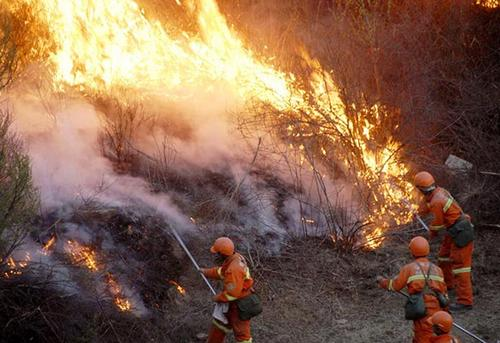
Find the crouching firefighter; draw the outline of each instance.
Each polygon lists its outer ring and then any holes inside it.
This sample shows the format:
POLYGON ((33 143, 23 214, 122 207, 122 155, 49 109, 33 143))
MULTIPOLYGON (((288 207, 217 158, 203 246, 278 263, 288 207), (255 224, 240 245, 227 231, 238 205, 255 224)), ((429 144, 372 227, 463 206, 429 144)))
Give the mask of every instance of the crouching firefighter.
POLYGON ((397 277, 393 279, 388 279, 378 276, 377 280, 380 287, 392 291, 400 291, 406 286, 408 290, 408 294, 407 302, 405 306, 405 318, 413 321, 414 336, 413 343, 427 343, 433 335, 432 325, 427 322, 428 318, 448 305, 447 291, 442 270, 438 266, 431 263, 427 258, 430 249, 428 241, 424 237, 418 236, 410 240, 409 249, 412 255, 416 260, 402 267, 397 277))
POLYGON ((226 334, 232 330, 237 342, 244 343, 252 342, 250 327, 250 319, 262 312, 261 302, 259 298, 254 292, 252 287, 254 282, 250 275, 249 269, 243 256, 236 252, 232 240, 226 237, 220 237, 214 243, 210 250, 212 254, 216 254, 216 262, 223 265, 207 269, 203 268, 200 270, 205 276, 209 278, 223 281, 223 290, 212 298, 215 302, 226 304, 225 322, 214 317, 207 341, 209 343, 220 343, 224 342, 226 334))
POLYGON ((430 342, 435 343, 460 343, 459 339, 451 335, 451 333, 453 322, 452 316, 448 313, 444 311, 438 311, 428 319, 429 324, 431 324, 434 332, 435 336, 431 338, 430 342))
POLYGON ((416 174, 414 182, 416 186, 424 196, 424 200, 420 205, 419 214, 424 215, 428 214, 433 216, 430 226, 430 238, 432 239, 438 236, 438 233, 444 231, 444 235, 438 257, 438 264, 443 270, 448 290, 452 289, 456 289, 456 304, 450 305, 449 310, 454 311, 467 310, 472 308, 473 302, 473 293, 471 276, 474 230, 469 216, 465 214, 460 206, 447 190, 436 186, 434 178, 430 173, 424 171, 416 174))

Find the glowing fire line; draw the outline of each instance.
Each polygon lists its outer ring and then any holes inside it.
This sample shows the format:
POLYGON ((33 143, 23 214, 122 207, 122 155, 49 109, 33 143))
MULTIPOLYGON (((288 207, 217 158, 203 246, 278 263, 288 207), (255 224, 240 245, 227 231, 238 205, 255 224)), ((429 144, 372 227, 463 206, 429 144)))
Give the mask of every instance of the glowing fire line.
MULTIPOLYGON (((96 272, 104 268, 103 263, 99 262, 97 254, 91 247, 82 245, 74 240, 68 240, 65 249, 71 258, 73 263, 81 265, 85 267, 92 272, 96 272)), ((130 311, 132 307, 130 302, 123 294, 121 287, 111 272, 106 272, 105 278, 106 286, 109 292, 113 297, 113 301, 120 311, 130 311)))
POLYGON ((22 270, 26 268, 31 260, 31 255, 28 251, 27 253, 26 251, 24 259, 19 261, 15 261, 13 257, 11 256, 8 257, 6 263, 7 269, 3 274, 5 278, 10 278, 14 276, 19 276, 23 274, 22 270))
POLYGON ((186 295, 186 291, 184 287, 183 287, 175 281, 173 280, 169 280, 169 284, 174 285, 180 295, 184 296, 186 295))

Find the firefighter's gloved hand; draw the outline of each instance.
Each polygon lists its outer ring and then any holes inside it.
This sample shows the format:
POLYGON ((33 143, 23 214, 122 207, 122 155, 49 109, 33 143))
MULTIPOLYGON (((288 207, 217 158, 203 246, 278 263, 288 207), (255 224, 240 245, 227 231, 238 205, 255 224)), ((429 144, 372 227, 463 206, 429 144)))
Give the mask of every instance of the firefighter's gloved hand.
POLYGON ((381 276, 377 276, 376 278, 376 282, 379 287, 382 287, 382 284, 381 286, 382 282, 386 279, 385 278, 381 276))
POLYGON ((217 302, 219 302, 219 295, 215 295, 212 297, 212 301, 217 302))
POLYGON ((200 273, 201 273, 206 276, 206 274, 208 270, 207 268, 201 268, 199 269, 200 273))

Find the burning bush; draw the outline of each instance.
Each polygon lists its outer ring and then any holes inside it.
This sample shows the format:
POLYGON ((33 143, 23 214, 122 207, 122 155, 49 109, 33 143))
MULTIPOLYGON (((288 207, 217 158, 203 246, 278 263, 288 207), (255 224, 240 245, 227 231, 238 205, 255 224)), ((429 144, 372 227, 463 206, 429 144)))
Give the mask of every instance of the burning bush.
MULTIPOLYGON (((310 111, 303 111, 297 115, 277 113, 266 107, 255 121, 304 151, 301 158, 309 160, 320 176, 330 178, 346 177, 357 190, 359 202, 369 212, 365 223, 374 222, 376 230, 368 237, 376 239, 383 230, 407 219, 408 212, 398 213, 402 200, 411 198, 411 186, 404 182, 412 177, 410 170, 424 168, 436 173, 441 184, 450 187, 462 199, 467 210, 479 215, 478 221, 492 220, 499 192, 499 177, 480 171, 499 171, 498 152, 500 132, 497 124, 500 111, 498 91, 498 47, 499 18, 498 3, 486 1, 455 1, 394 3, 389 1, 317 1, 265 5, 267 13, 250 1, 240 1, 237 10, 251 13, 243 18, 248 37, 270 38, 259 44, 272 44, 273 37, 282 37, 283 42, 294 42, 299 35, 322 64, 332 68, 334 81, 347 114, 345 120, 339 120, 338 102, 332 99, 333 106, 320 108, 321 116, 312 116, 310 111), (472 162, 476 168, 467 175, 451 173, 443 163, 451 151, 472 162), (289 19, 286 27, 279 21, 273 21, 274 16, 284 16, 289 19), (327 144, 331 136, 343 137, 332 147, 327 144), (342 122, 354 124, 347 131, 341 132, 342 122), (349 157, 347 165, 337 169, 344 157, 349 157), (401 171, 388 173, 385 168, 401 171), (266 20, 265 25, 261 25, 262 15, 266 20), (364 151, 373 153, 373 160, 364 151), (462 187, 469 182, 472 187, 462 187)), ((323 77, 323 95, 328 97, 330 83, 323 77)), ((283 50, 293 53, 295 44, 284 44, 283 50)), ((322 100, 317 93, 312 99, 322 100)))
POLYGON ((10 17, 6 14, 4 9, 0 5, 0 91, 8 85, 13 79, 16 59, 16 51, 17 47, 14 42, 12 38, 12 33, 13 29, 10 21, 10 17))

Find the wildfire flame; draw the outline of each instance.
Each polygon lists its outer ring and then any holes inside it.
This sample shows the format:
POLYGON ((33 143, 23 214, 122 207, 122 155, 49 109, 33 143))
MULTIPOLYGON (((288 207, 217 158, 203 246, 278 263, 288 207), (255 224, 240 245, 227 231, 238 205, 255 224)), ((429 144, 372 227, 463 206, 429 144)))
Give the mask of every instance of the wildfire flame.
MULTIPOLYGON (((97 254, 95 250, 89 246, 85 246, 73 240, 68 240, 65 249, 71 258, 72 262, 76 264, 82 265, 92 272, 96 272, 105 268, 104 264, 98 261, 97 254)), ((105 276, 105 280, 109 293, 113 296, 114 302, 120 311, 130 311, 132 307, 130 302, 123 294, 121 287, 111 272, 107 272, 105 276)))
MULTIPOLYGON (((386 120, 398 115, 379 105, 357 108, 343 103, 331 73, 324 70, 320 64, 303 51, 303 57, 312 69, 308 85, 301 84, 295 74, 282 72, 272 65, 272 58, 258 58, 229 27, 214 0, 197 0, 195 6, 176 1, 192 15, 197 15, 198 34, 183 32, 179 34, 167 24, 147 18, 144 10, 133 0, 102 1, 98 0, 12 0, 10 6, 14 12, 23 4, 28 4, 39 19, 48 27, 49 39, 38 52, 41 57, 48 57, 54 76, 54 86, 59 89, 69 86, 77 88, 84 92, 110 92, 117 88, 140 89, 142 94, 159 92, 170 99, 191 96, 186 89, 210 89, 215 81, 225 83, 245 101, 259 101, 270 105, 281 113, 288 113, 296 118, 306 117, 311 125, 304 124, 297 128, 292 126, 288 130, 289 137, 321 137, 325 141, 318 149, 318 154, 325 161, 341 158, 348 175, 360 189, 369 189, 359 197, 368 203, 365 220, 373 224, 374 229, 365 233, 366 245, 374 249, 382 243, 381 235, 392 223, 401 224, 411 220, 411 207, 401 205, 403 199, 412 199, 412 186, 404 180, 410 169, 401 162, 400 144, 386 133, 397 128, 386 120), (386 130, 384 136, 377 133, 380 126, 386 130)), ((91 252, 84 250, 81 254, 89 269, 98 269, 91 252)), ((302 163, 307 160, 307 156, 301 156, 302 163)), ((294 147, 305 150, 302 144, 294 147)))
POLYGON ((48 254, 48 253, 52 248, 56 242, 56 237, 54 234, 44 245, 42 249, 42 253, 46 255, 48 254))
POLYGON ((4 272, 4 276, 7 278, 11 278, 10 277, 22 275, 22 270, 26 268, 31 260, 31 256, 29 252, 26 252, 24 259, 17 262, 16 262, 12 256, 9 256, 7 260, 7 266, 8 270, 4 272))
POLYGON ((174 280, 170 280, 169 283, 170 284, 176 287, 177 291, 183 296, 187 295, 186 294, 186 292, 185 288, 184 288, 179 284, 175 281, 174 280))
POLYGON ((99 270, 99 266, 96 255, 95 251, 90 247, 81 245, 81 244, 73 240, 68 240, 67 243, 66 249, 65 249, 70 256, 72 260, 75 264, 80 264, 84 266, 91 271, 95 272, 99 270))
POLYGON ((302 221, 307 224, 315 224, 315 220, 314 219, 304 218, 305 217, 301 218, 302 221))
POLYGON ((109 272, 106 277, 106 281, 110 292, 113 296, 115 305, 122 311, 130 311, 131 309, 131 305, 130 301, 123 296, 121 287, 120 286, 117 282, 113 275, 109 272))
POLYGON ((496 8, 500 7, 500 0, 476 0, 476 4, 487 8, 496 8))

